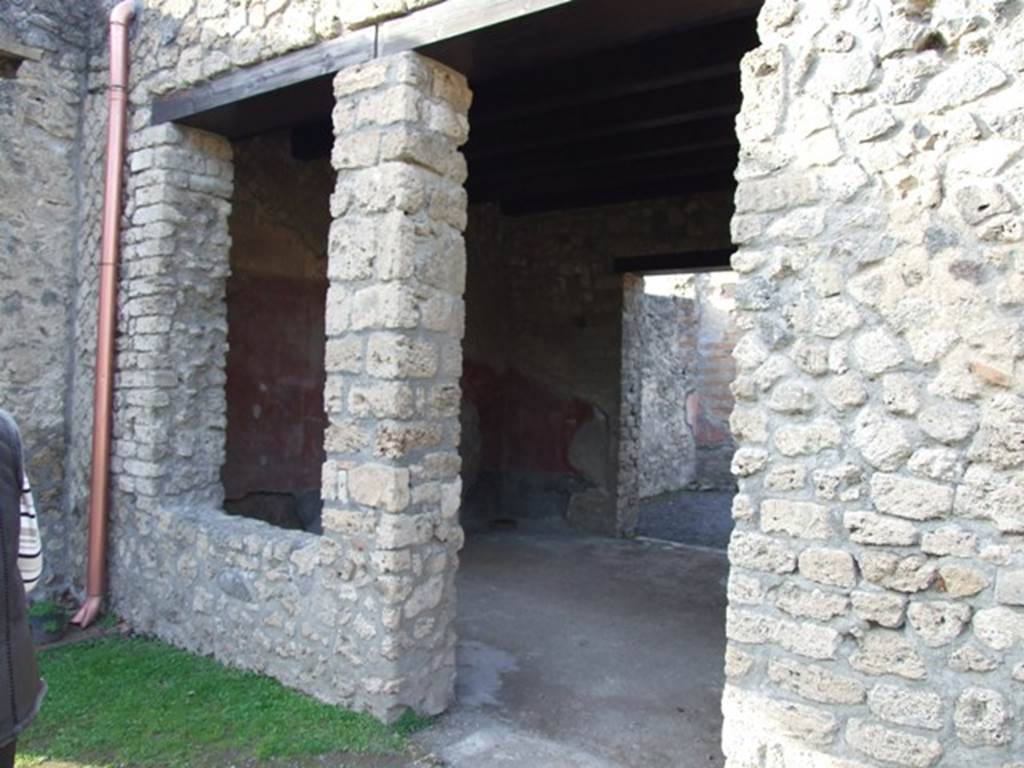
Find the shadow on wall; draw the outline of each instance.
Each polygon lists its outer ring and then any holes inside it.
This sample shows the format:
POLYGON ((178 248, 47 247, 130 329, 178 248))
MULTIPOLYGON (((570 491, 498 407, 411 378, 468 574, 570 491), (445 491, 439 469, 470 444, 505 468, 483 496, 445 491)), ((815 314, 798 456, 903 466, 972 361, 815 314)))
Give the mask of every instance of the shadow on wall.
POLYGON ((464 360, 461 448, 464 486, 463 522, 469 529, 513 525, 558 529, 567 525, 586 530, 607 532, 609 520, 614 518, 611 469, 608 462, 608 417, 596 406, 578 398, 564 398, 513 369, 499 371, 487 364, 464 360))

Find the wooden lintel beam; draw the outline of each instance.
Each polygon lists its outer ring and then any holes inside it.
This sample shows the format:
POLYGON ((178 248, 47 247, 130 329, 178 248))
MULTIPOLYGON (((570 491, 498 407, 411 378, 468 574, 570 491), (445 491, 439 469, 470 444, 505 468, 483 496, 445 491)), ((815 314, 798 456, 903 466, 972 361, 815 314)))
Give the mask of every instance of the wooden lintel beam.
POLYGON ((734 251, 730 249, 714 249, 656 254, 618 258, 613 261, 613 272, 617 274, 632 273, 645 274, 686 272, 723 271, 731 269, 730 259, 734 251))
POLYGON ((569 145, 519 151, 515 146, 483 147, 478 144, 472 131, 470 139, 464 150, 472 173, 488 173, 513 165, 518 167, 551 166, 563 163, 570 164, 585 163, 592 158, 620 154, 624 145, 651 151, 692 146, 727 138, 735 142, 734 115, 726 115, 714 119, 655 128, 650 130, 577 141, 569 145))
POLYGON ((155 125, 167 122, 184 120, 193 116, 293 85, 310 81, 332 74, 346 67, 371 60, 375 54, 376 32, 372 27, 348 33, 343 37, 309 48, 284 55, 255 66, 231 72, 206 83, 156 99, 153 104, 151 123, 155 125))
POLYGON ((33 61, 40 61, 42 57, 43 53, 42 49, 24 45, 16 41, 2 30, 0 30, 0 58, 9 60, 22 61, 28 60, 33 61))
POLYGON ((159 97, 154 100, 151 121, 153 125, 174 121, 185 121, 196 115, 291 86, 300 85, 374 58, 417 48, 442 40, 571 2, 566 0, 447 0, 442 3, 407 16, 355 31, 347 32, 344 36, 217 77, 209 82, 159 97))
POLYGON ((465 0, 447 0, 438 4, 378 25, 378 55, 383 57, 409 50, 413 50, 538 12, 565 5, 573 0, 465 0))

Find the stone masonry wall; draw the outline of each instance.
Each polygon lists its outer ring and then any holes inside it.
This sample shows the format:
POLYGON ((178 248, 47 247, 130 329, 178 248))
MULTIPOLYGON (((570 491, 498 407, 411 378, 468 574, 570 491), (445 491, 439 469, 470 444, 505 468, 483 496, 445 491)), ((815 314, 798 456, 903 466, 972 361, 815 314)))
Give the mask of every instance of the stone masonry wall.
POLYGON ((697 478, 697 449, 694 432, 688 417, 686 405, 688 396, 696 390, 696 326, 697 317, 695 299, 686 293, 685 285, 664 294, 651 293, 651 278, 647 277, 641 300, 641 317, 640 362, 642 374, 639 495, 641 500, 689 487, 697 478))
POLYGON ((0 406, 12 412, 20 424, 44 542, 44 572, 41 592, 58 593, 67 585, 67 510, 64 503, 70 344, 69 313, 74 291, 74 268, 78 247, 74 234, 79 202, 74 170, 78 162, 79 114, 88 55, 86 15, 81 7, 57 2, 10 0, 0 5, 0 36, 41 51, 41 61, 25 60, 12 78, 0 77, 0 299, 0 406))
MULTIPOLYGON (((444 0, 284 0, 144 0, 131 28, 129 134, 147 129, 150 121, 150 106, 154 95, 195 85, 241 66, 247 66, 433 5, 444 0)), ((61 165, 62 174, 77 176, 80 212, 70 236, 78 246, 74 270, 75 289, 71 301, 73 345, 68 410, 67 487, 64 494, 67 573, 76 592, 83 586, 92 418, 92 398, 99 240, 106 119, 106 89, 108 80, 107 17, 116 0, 79 3, 52 3, 67 21, 68 7, 80 12, 84 21, 72 25, 88 37, 89 58, 87 76, 81 86, 80 135, 77 164, 61 165)), ((24 0, 25 8, 39 6, 48 0, 24 0)))
POLYGON ((1020 3, 997 0, 821 1, 769 0, 759 18, 762 45, 743 61, 744 107, 737 126, 742 146, 734 232, 741 336, 736 349, 735 470, 740 478, 731 548, 724 742, 729 768, 856 768, 866 766, 1017 768, 1024 764, 1024 487, 1024 389, 1020 377, 1022 307, 1024 303, 1021 205, 1024 192, 1024 17, 1020 3))
POLYGON ((727 423, 735 402, 730 389, 736 372, 732 356, 736 335, 732 298, 736 276, 732 272, 650 276, 645 279, 641 349, 643 359, 642 430, 640 493, 642 499, 685 488, 704 490, 731 490, 736 486, 730 469, 735 448, 727 423))
POLYGON ((129 163, 133 170, 128 187, 119 322, 120 344, 115 381, 115 452, 109 589, 113 609, 138 630, 233 665, 265 673, 324 700, 352 707, 363 705, 371 678, 360 669, 365 660, 363 643, 377 631, 356 614, 371 585, 351 557, 348 541, 279 528, 224 513, 220 471, 224 458, 226 418, 225 369, 227 346, 226 284, 230 244, 228 221, 232 191, 232 147, 224 138, 168 125, 135 132, 129 142, 129 163))

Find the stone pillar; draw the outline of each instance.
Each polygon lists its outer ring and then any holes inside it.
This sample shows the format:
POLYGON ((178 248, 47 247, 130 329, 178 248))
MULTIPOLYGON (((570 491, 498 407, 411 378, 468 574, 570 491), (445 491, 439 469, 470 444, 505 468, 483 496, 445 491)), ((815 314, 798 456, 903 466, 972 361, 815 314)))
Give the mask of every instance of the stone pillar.
POLYGON ((132 498, 131 506, 141 508, 163 505, 220 507, 223 500, 219 472, 223 462, 226 413, 224 369, 227 349, 227 326, 225 296, 230 240, 228 229, 233 172, 230 142, 209 133, 166 125, 137 132, 131 136, 119 294, 118 346, 116 360, 113 476, 118 490, 132 498))
POLYGON ((394 719, 406 706, 430 715, 442 711, 452 700, 455 671, 454 578, 463 535, 457 518, 460 499, 459 419, 465 253, 463 237, 467 214, 465 161, 457 149, 467 139, 470 93, 464 77, 418 54, 408 53, 343 70, 336 78, 334 166, 338 171, 329 248, 325 401, 329 417, 323 480, 324 532, 345 554, 349 581, 366 587, 357 609, 358 653, 363 661, 354 702, 384 719, 394 719))
POLYGON ((864 768, 868 766, 1019 766, 1024 744, 1020 725, 1024 669, 1024 485, 1024 385, 1020 375, 1024 289, 1021 204, 1024 185, 1021 60, 1024 20, 1015 4, 1000 2, 804 2, 768 0, 758 19, 762 44, 742 62, 744 107, 737 124, 741 148, 733 234, 740 329, 732 427, 739 444, 733 467, 740 479, 730 553, 724 740, 728 768, 864 768))

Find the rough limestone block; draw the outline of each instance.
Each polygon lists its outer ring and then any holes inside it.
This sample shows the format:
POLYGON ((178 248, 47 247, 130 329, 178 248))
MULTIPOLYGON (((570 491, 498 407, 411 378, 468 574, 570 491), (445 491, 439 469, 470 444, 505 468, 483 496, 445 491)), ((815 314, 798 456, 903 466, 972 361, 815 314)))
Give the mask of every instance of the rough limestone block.
POLYGON ((912 602, 908 609, 908 618, 911 626, 929 647, 939 647, 947 645, 957 638, 964 630, 970 619, 972 611, 969 605, 960 603, 933 601, 935 602, 912 602))
POLYGON ((851 596, 853 608, 857 616, 866 621, 872 622, 884 627, 899 628, 904 622, 904 614, 908 600, 906 596, 890 592, 882 592, 854 591, 851 596))
POLYGON ((952 512, 954 496, 953 489, 943 485, 886 473, 876 473, 871 479, 871 489, 872 499, 877 510, 883 513, 916 520, 926 520, 946 516, 952 512))
POLYGON ((1014 571, 1001 571, 998 576, 996 588, 996 600, 1004 605, 1024 606, 1024 569, 1014 571))
POLYGON ((1010 743, 1014 736, 1012 721, 1012 712, 1002 694, 995 690, 973 687, 963 691, 957 700, 954 715, 954 723, 957 735, 961 740, 970 746, 997 746, 1010 743))
POLYGON ((938 764, 943 752, 942 744, 935 739, 919 736, 909 732, 899 731, 859 719, 850 719, 845 732, 845 739, 851 747, 877 760, 909 768, 929 768, 938 764))
POLYGON ((837 674, 823 667, 784 659, 770 661, 768 668, 768 676, 771 681, 782 688, 812 701, 828 704, 858 704, 864 701, 866 693, 864 685, 856 679, 837 674))
POLYGON ((801 576, 825 585, 850 588, 856 585, 857 581, 856 567, 853 556, 848 552, 843 550, 817 547, 805 549, 799 556, 799 571, 801 576))
POLYGON ((784 533, 797 538, 824 540, 830 539, 833 531, 830 514, 827 508, 815 503, 773 499, 762 501, 760 513, 762 531, 766 533, 784 533))
POLYGON ((900 632, 888 629, 870 629, 860 638, 858 650, 851 655, 849 661, 851 666, 867 675, 880 676, 889 674, 915 680, 923 679, 927 673, 924 660, 900 632))
POLYGON ((868 706, 872 713, 879 718, 895 724, 935 730, 942 729, 944 705, 941 697, 936 692, 912 690, 897 685, 880 684, 873 687, 868 695, 868 706))

